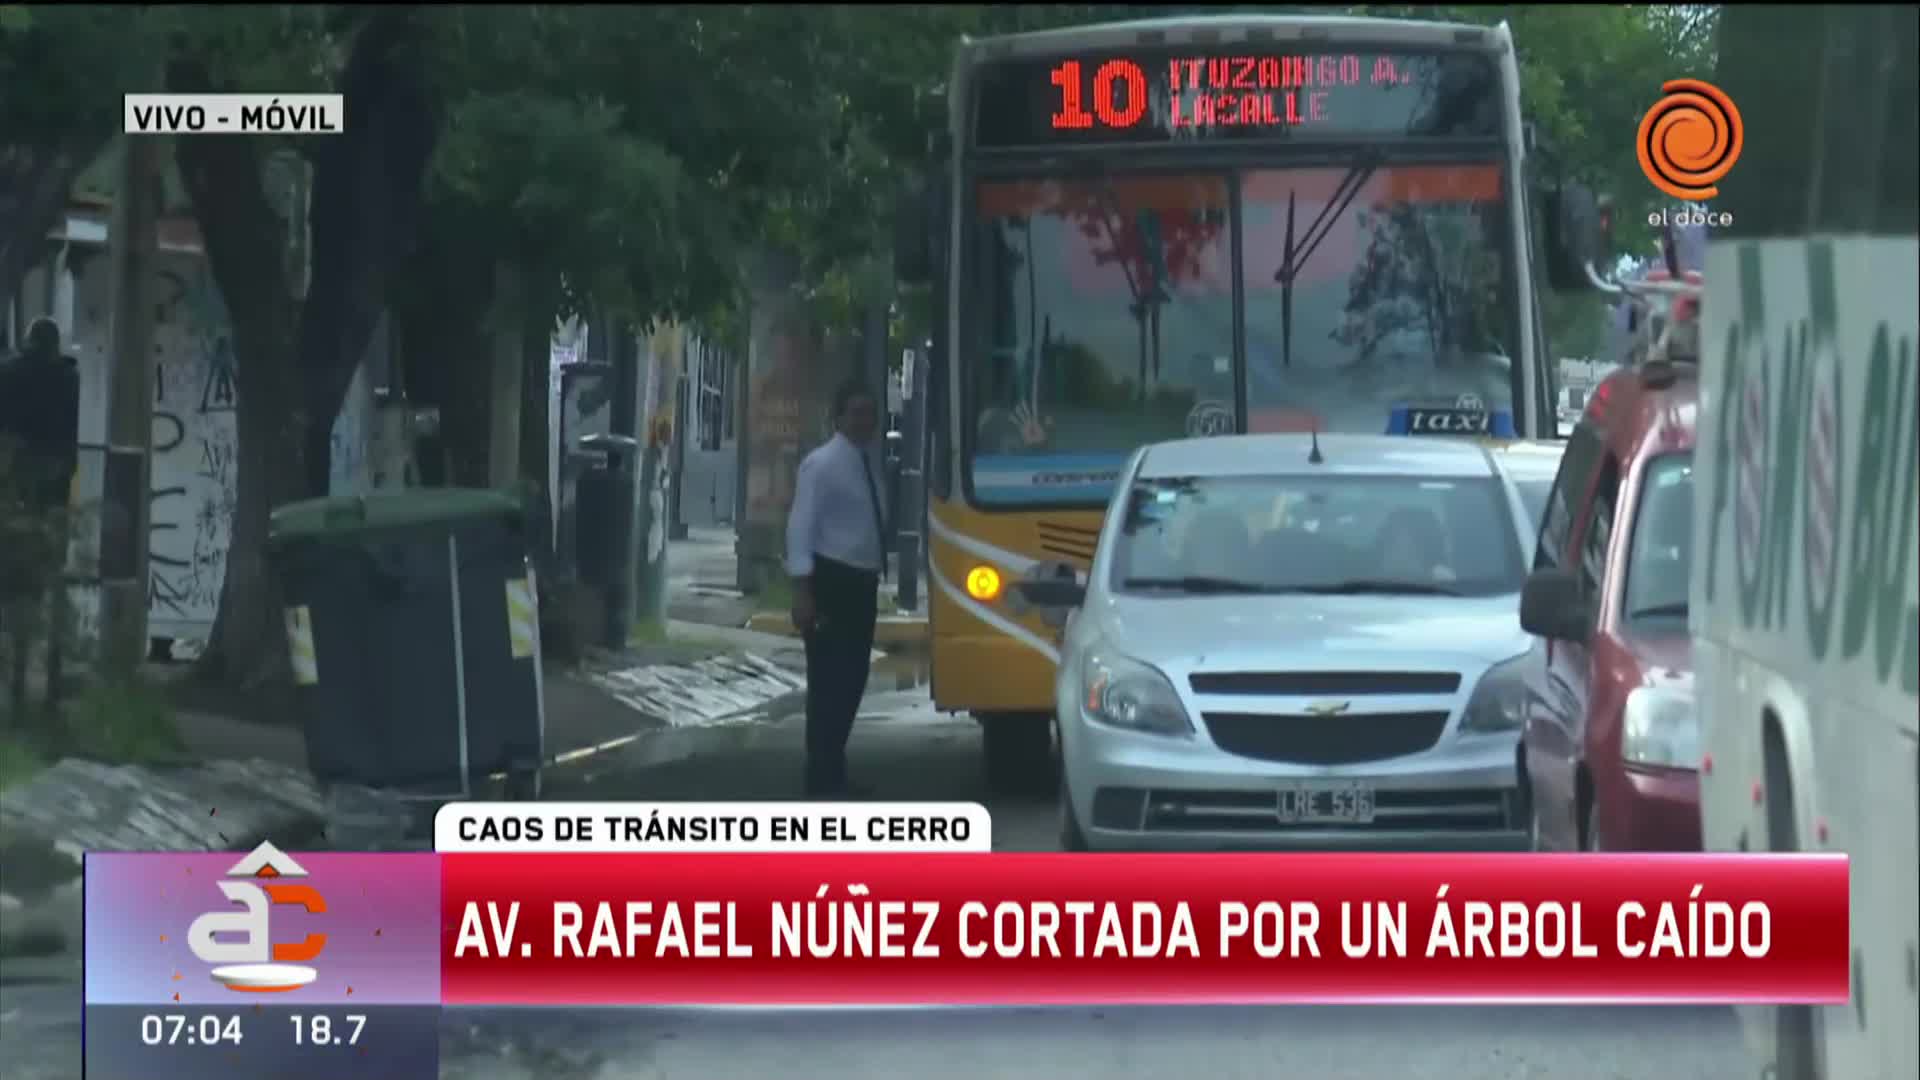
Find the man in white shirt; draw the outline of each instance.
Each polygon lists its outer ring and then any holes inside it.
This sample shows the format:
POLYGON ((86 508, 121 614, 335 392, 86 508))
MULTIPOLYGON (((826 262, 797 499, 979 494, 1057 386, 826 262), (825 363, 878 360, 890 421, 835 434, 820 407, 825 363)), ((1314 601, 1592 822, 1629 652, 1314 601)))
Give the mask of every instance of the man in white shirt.
POLYGON ((804 637, 807 661, 805 786, 809 797, 833 797, 854 794, 847 776, 845 748, 869 678, 877 608, 878 583, 885 570, 885 513, 867 450, 877 429, 877 403, 872 390, 856 380, 839 388, 834 399, 835 436, 806 456, 799 465, 786 538, 787 569, 793 585, 793 622, 804 637))

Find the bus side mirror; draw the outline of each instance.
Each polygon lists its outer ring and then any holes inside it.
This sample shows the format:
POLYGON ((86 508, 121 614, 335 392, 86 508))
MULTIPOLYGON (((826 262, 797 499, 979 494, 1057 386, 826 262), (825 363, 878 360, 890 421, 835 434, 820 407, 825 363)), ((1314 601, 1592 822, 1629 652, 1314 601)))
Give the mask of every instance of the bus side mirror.
POLYGON ((1547 270, 1549 283, 1555 290, 1572 292, 1594 289, 1593 274, 1604 272, 1613 255, 1612 206, 1578 183, 1567 183, 1548 193, 1545 208, 1547 270))
POLYGON ((932 276, 931 237, 931 201, 928 187, 916 184, 903 191, 896 202, 894 226, 894 262, 896 279, 902 283, 915 285, 927 283, 932 276))
POLYGON ((1016 587, 1027 602, 1039 608, 1065 610, 1077 608, 1084 603, 1087 590, 1085 586, 1070 578, 1043 578, 1019 582, 1016 587))

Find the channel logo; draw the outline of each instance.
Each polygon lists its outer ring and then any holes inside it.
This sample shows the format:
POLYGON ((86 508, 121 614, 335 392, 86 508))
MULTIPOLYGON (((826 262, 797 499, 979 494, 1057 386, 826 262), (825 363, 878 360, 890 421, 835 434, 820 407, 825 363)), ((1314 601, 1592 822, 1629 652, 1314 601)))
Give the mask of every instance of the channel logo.
POLYGON ((1637 157, 1645 175, 1658 190, 1676 199, 1692 202, 1708 201, 1719 194, 1717 183, 1727 175, 1740 158, 1744 144, 1744 124, 1739 109, 1723 90, 1697 79, 1675 79, 1663 83, 1664 96, 1644 114, 1637 135, 1637 157))
POLYGON ((188 944, 195 957, 212 966, 211 977, 236 992, 286 992, 314 982, 318 969, 308 965, 322 953, 327 941, 326 933, 309 933, 298 943, 275 943, 271 941, 270 914, 275 905, 292 905, 319 916, 328 910, 324 897, 311 885, 286 879, 305 879, 309 874, 300 864, 265 841, 228 871, 225 879, 215 882, 223 895, 242 910, 228 909, 208 912, 195 919, 188 931, 188 944))

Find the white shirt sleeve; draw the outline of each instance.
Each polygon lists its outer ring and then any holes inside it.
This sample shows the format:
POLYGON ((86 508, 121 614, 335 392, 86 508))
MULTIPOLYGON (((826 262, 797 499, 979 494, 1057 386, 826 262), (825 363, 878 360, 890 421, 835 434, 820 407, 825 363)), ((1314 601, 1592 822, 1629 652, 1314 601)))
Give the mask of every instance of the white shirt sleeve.
POLYGON ((787 570, 790 577, 810 577, 813 569, 813 554, 819 495, 819 455, 810 453, 801 462, 797 470, 795 488, 786 533, 787 570))

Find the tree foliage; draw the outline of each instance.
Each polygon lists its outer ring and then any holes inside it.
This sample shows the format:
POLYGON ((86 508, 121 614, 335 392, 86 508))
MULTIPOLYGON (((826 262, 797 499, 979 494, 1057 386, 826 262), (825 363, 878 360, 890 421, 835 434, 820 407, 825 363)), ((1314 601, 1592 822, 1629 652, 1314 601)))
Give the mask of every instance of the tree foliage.
POLYGON ((163 22, 150 8, 101 8, 88 5, 6 5, 0 8, 0 117, 0 296, 14 296, 24 275, 45 255, 41 243, 64 213, 70 188, 121 127, 123 93, 150 88, 149 73, 132 57, 157 46, 163 22))

